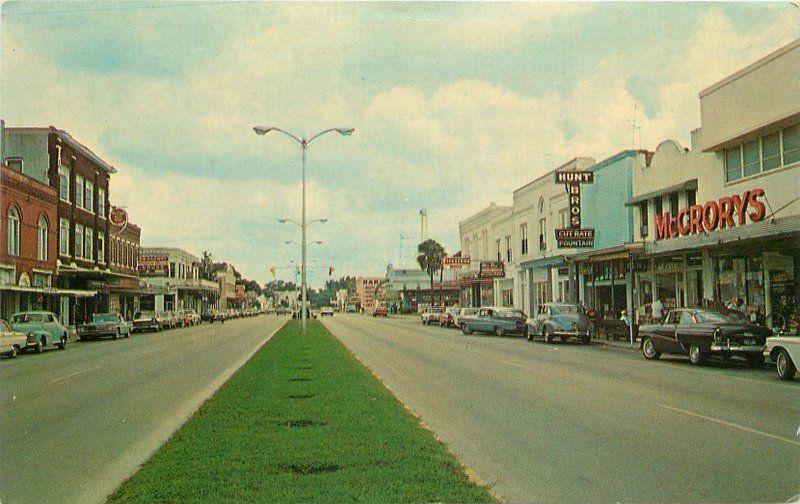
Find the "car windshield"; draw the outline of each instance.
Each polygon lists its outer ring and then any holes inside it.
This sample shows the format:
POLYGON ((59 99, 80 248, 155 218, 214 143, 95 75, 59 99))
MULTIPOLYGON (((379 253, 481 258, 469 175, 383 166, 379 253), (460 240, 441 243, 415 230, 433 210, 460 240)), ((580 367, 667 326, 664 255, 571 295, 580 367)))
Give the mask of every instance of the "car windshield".
POLYGON ((495 310, 495 316, 502 318, 517 318, 521 317, 524 318, 525 314, 520 310, 507 309, 507 310, 495 310))
POLYGON ((137 318, 148 318, 152 317, 154 312, 150 311, 138 311, 140 312, 136 312, 134 317, 137 318))
POLYGON ((41 323, 45 321, 45 317, 43 314, 35 313, 22 313, 13 315, 11 319, 11 323, 41 323))
POLYGON ((579 306, 575 305, 555 305, 551 307, 552 315, 578 315, 584 312, 579 306))
POLYGON ((732 311, 721 311, 704 310, 696 312, 696 315, 700 322, 719 323, 742 323, 747 321, 744 315, 738 312, 732 311))
POLYGON ((118 316, 114 314, 96 314, 92 316, 92 321, 95 323, 108 323, 120 321, 119 320, 118 316))

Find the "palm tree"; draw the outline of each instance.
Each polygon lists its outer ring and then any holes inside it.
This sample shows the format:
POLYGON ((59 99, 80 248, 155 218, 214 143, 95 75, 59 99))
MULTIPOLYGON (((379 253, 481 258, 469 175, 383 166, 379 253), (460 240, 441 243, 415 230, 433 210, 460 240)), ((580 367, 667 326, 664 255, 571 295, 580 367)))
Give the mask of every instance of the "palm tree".
POLYGON ((446 254, 445 250, 442 245, 432 239, 428 239, 418 245, 418 252, 417 261, 422 270, 426 271, 430 277, 431 305, 434 299, 433 294, 433 283, 434 275, 442 269, 442 262, 446 254))

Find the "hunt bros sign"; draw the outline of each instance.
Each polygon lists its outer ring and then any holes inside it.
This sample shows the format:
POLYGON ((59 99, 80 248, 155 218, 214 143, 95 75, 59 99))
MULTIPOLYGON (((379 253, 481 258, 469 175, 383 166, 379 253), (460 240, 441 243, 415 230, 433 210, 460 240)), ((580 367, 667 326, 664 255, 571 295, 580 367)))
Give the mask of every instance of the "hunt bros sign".
POLYGON ((565 171, 555 173, 555 183, 560 184, 565 184, 569 200, 569 228, 561 228, 555 229, 555 235, 558 248, 594 248, 594 229, 582 228, 581 223, 581 184, 594 183, 593 172, 589 171, 565 171))
POLYGON ((759 200, 765 196, 764 189, 755 189, 729 197, 723 197, 718 200, 711 200, 702 205, 695 205, 679 210, 675 218, 668 211, 654 217, 656 230, 655 239, 659 240, 704 233, 720 229, 730 228, 745 225, 749 216, 750 222, 762 221, 766 213, 766 206, 759 200))

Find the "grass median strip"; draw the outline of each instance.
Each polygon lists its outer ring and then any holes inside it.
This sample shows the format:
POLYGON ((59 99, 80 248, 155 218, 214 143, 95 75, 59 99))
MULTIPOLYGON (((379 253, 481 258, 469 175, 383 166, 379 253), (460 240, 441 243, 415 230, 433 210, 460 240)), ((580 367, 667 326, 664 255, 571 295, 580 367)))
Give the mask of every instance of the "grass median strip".
POLYGON ((298 322, 291 321, 260 350, 146 463, 108 499, 112 502, 180 502, 221 501, 254 502, 334 502, 360 500, 374 502, 493 502, 490 491, 470 481, 456 458, 409 414, 384 386, 317 321, 309 321, 309 332, 303 336, 298 322))

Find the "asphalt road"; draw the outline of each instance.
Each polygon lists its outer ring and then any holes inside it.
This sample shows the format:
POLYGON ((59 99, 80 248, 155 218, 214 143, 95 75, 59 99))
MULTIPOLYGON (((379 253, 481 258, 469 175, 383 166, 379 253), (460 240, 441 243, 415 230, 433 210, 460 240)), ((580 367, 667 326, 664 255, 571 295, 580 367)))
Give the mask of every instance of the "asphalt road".
POLYGON ((515 502, 783 502, 800 493, 800 382, 782 383, 772 370, 749 370, 741 363, 722 363, 696 368, 680 357, 651 362, 632 350, 593 345, 531 343, 521 338, 499 338, 492 336, 465 336, 458 330, 420 325, 419 319, 375 319, 360 315, 338 314, 323 322, 366 365, 485 482, 491 484, 502 499, 515 502))
POLYGON ((262 316, 155 333, 135 334, 129 339, 74 343, 64 351, 53 350, 40 355, 22 355, 15 359, 4 358, 0 364, 0 499, 4 504, 27 503, 100 502, 143 463, 189 416, 285 322, 286 317, 262 316))

